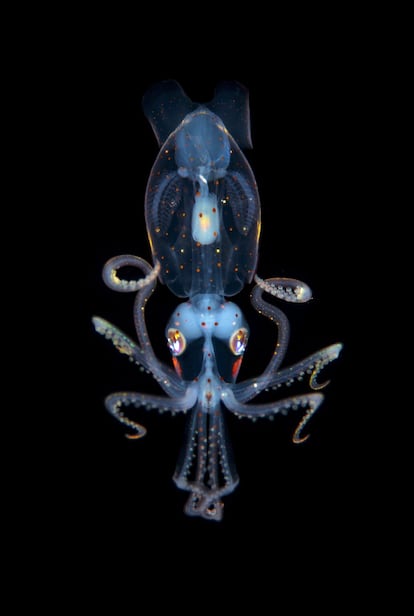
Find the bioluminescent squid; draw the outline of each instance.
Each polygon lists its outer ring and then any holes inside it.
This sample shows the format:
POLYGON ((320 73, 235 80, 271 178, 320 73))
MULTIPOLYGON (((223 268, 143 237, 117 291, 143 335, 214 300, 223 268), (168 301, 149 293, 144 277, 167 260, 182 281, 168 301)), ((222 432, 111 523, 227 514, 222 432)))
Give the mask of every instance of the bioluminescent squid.
POLYGON ((153 375, 165 395, 152 395, 130 391, 112 393, 104 400, 107 410, 129 429, 128 438, 141 438, 147 430, 125 411, 130 406, 186 413, 188 424, 184 446, 174 476, 175 485, 190 493, 185 508, 186 514, 219 521, 223 514, 223 497, 233 492, 239 481, 230 453, 224 414, 225 409, 240 417, 259 418, 296 410, 302 415, 292 439, 297 443, 305 441, 304 427, 323 401, 318 375, 322 368, 339 356, 342 345, 338 343, 327 347, 290 366, 282 366, 289 339, 289 323, 283 311, 265 298, 270 296, 283 301, 301 303, 311 299, 311 290, 304 282, 288 278, 262 279, 255 275, 260 229, 260 204, 255 178, 241 148, 251 148, 248 90, 236 82, 223 82, 217 86, 214 99, 207 104, 193 104, 176 81, 166 81, 155 85, 144 95, 143 108, 159 143, 160 151, 151 171, 145 197, 145 218, 154 265, 136 256, 124 255, 108 260, 103 269, 104 282, 113 290, 136 293, 134 316, 137 341, 132 340, 114 326, 98 316, 93 319, 96 330, 110 340, 119 351, 153 375), (237 377, 249 337, 249 327, 239 307, 229 299, 254 280, 251 299, 255 309, 276 325, 276 341, 273 354, 264 372, 258 376, 237 383, 237 377), (147 332, 145 312, 147 302, 155 288, 158 279, 184 301, 177 306, 166 326, 166 339, 172 358, 173 369, 156 357, 147 332), (250 403, 260 392, 290 384, 306 377, 313 392, 289 396, 272 402, 250 403), (138 269, 137 279, 124 279, 119 271, 127 266, 138 269))

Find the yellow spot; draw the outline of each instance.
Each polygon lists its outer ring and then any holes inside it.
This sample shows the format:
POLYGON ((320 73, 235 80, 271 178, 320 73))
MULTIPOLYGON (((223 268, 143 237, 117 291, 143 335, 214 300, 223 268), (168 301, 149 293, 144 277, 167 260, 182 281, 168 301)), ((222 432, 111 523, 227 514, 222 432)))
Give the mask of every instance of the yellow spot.
POLYGON ((132 352, 130 348, 121 341, 114 342, 114 345, 119 352, 126 355, 131 356, 132 354, 132 352))

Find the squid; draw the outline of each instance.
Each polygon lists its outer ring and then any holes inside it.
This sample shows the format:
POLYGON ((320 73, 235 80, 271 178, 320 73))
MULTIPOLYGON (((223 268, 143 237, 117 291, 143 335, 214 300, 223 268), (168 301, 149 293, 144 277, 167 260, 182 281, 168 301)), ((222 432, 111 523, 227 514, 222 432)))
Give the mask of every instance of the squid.
POLYGON ((154 84, 143 97, 143 110, 154 131, 160 150, 150 173, 145 196, 145 218, 153 264, 135 255, 115 256, 103 266, 103 280, 114 291, 136 294, 133 313, 136 335, 135 341, 102 317, 93 317, 94 328, 132 362, 153 375, 164 394, 155 395, 131 391, 113 392, 105 398, 105 408, 128 429, 127 438, 140 439, 147 430, 131 414, 130 406, 188 415, 185 440, 173 478, 178 488, 189 493, 184 510, 187 515, 220 521, 223 515, 223 498, 234 491, 239 480, 231 452, 225 419, 226 412, 253 420, 293 412, 301 414, 292 441, 302 444, 308 437, 305 427, 325 398, 320 390, 328 384, 318 380, 320 371, 339 356, 343 344, 332 344, 289 366, 283 364, 289 341, 289 320, 270 297, 283 302, 306 303, 312 298, 311 288, 299 280, 281 277, 262 279, 256 273, 261 222, 260 200, 253 172, 242 150, 251 148, 249 97, 247 89, 237 82, 223 82, 217 85, 213 100, 205 104, 194 103, 175 80, 154 84), (263 374, 238 382, 237 378, 249 338, 249 326, 239 306, 229 299, 254 281, 250 300, 256 311, 274 323, 276 340, 273 353, 263 374), (146 325, 146 305, 159 280, 182 301, 174 311, 165 327, 166 342, 172 358, 172 366, 158 359, 151 344, 146 325), (308 379, 311 392, 287 396, 272 402, 251 402, 263 391, 274 390, 308 379), (122 268, 136 268, 137 276, 132 279, 122 277, 122 268))

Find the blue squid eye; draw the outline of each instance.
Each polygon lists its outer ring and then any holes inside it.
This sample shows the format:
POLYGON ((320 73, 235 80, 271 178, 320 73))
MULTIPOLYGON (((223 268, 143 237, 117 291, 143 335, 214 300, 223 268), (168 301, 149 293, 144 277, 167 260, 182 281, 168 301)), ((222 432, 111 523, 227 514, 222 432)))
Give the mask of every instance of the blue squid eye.
POLYGON ((185 337, 178 329, 170 328, 167 333, 167 343, 170 350, 173 356, 180 356, 185 350, 187 345, 185 337))
POLYGON ((230 338, 229 343, 229 347, 231 351, 234 355, 239 355, 243 354, 246 348, 248 340, 248 330, 245 328, 240 328, 234 332, 230 338))

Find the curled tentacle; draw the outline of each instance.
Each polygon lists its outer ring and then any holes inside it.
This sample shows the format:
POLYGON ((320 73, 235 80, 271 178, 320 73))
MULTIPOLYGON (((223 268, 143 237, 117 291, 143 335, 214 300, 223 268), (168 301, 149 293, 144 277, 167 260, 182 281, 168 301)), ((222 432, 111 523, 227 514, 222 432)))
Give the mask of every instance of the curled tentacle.
POLYGON ((160 269, 160 263, 157 261, 153 268, 145 260, 133 255, 121 255, 112 258, 106 262, 103 269, 102 276, 106 285, 113 290, 121 292, 135 292, 151 284, 158 276, 160 269), (135 267, 146 274, 145 277, 138 280, 126 280, 118 277, 118 270, 128 266, 135 267))
POLYGON ((264 372, 258 377, 247 380, 240 384, 235 386, 238 390, 238 399, 241 395, 244 403, 257 395, 262 391, 267 388, 271 376, 276 373, 284 358, 288 347, 290 330, 289 322, 283 311, 263 299, 263 293, 266 289, 258 284, 253 289, 251 295, 251 301, 256 310, 274 322, 277 328, 277 339, 273 354, 264 372))
POLYGON ((105 407, 116 419, 134 431, 132 434, 126 434, 125 436, 130 439, 135 439, 142 438, 147 432, 145 427, 138 423, 131 420, 125 416, 121 410, 123 404, 127 404, 128 397, 129 393, 115 393, 106 397, 105 402, 105 407))
POLYGON ((329 346, 316 352, 304 359, 279 371, 267 374, 265 383, 262 375, 256 379, 249 379, 233 386, 233 390, 236 397, 240 402, 247 402, 253 398, 264 389, 272 388, 276 389, 283 385, 290 385, 295 381, 303 381, 308 374, 309 376, 309 383, 312 389, 319 390, 325 387, 329 382, 329 380, 319 384, 316 379, 323 368, 333 361, 338 358, 342 348, 342 344, 338 343, 329 346))
POLYGON ((235 397, 233 392, 229 387, 222 393, 222 400, 226 407, 239 418, 246 417, 253 420, 266 417, 271 418, 278 413, 285 414, 290 410, 297 410, 302 407, 307 409, 303 418, 298 425, 293 436, 294 443, 301 443, 309 437, 300 437, 300 433, 321 404, 324 398, 323 394, 317 393, 305 394, 294 396, 274 402, 252 405, 241 404, 235 397))
POLYGON ((292 440, 295 444, 300 444, 304 442, 308 439, 310 435, 301 436, 302 431, 305 426, 309 421, 316 411, 320 405, 322 400, 318 403, 313 402, 309 404, 309 408, 308 409, 296 428, 293 435, 292 440))
POLYGON ((324 367, 336 359, 337 359, 343 347, 342 343, 337 343, 325 348, 312 355, 309 359, 314 358, 312 362, 312 372, 309 381, 310 387, 315 390, 319 390, 327 386, 330 381, 329 379, 320 384, 317 380, 318 375, 324 367))
POLYGON ((136 296, 134 307, 134 322, 140 347, 146 360, 138 362, 144 365, 146 369, 152 373, 157 381, 162 385, 166 385, 166 373, 168 383, 173 381, 173 371, 165 366, 159 361, 154 352, 149 338, 145 321, 145 305, 155 288, 160 268, 160 264, 157 260, 153 268, 147 261, 139 257, 132 255, 122 255, 110 259, 105 265, 103 271, 103 277, 106 284, 112 289, 117 291, 126 292, 139 291, 136 296), (118 270, 127 266, 134 267, 141 271, 145 277, 136 281, 128 281, 119 278, 117 274, 118 270))
POLYGON ((127 438, 140 438, 146 434, 146 429, 140 424, 126 417, 122 411, 122 407, 132 405, 137 408, 144 407, 148 410, 157 409, 161 412, 169 411, 174 414, 177 412, 185 412, 190 409, 195 405, 197 397, 197 390, 195 386, 190 385, 182 396, 178 398, 171 398, 134 392, 121 392, 110 394, 105 400, 105 406, 110 413, 123 424, 134 430, 137 434, 126 434, 127 438))
MULTIPOLYGON (((303 283, 294 279, 274 278, 264 281, 256 276, 258 283, 253 289, 251 299, 253 305, 259 313, 265 315, 276 324, 278 331, 278 336, 273 355, 264 371, 260 376, 246 380, 234 386, 234 392, 239 402, 247 402, 269 387, 276 388, 283 384, 290 385, 295 380, 303 380, 305 374, 310 374, 309 383, 312 389, 317 390, 324 388, 330 381, 319 384, 316 377, 326 365, 337 358, 342 348, 341 344, 332 345, 313 354, 304 360, 282 370, 278 371, 288 348, 290 326, 286 315, 277 307, 263 299, 263 291, 279 297, 278 293, 271 291, 281 286, 274 283, 278 282, 289 283, 292 288, 300 288, 304 291, 302 297, 311 296, 311 290, 303 283)), ((307 299, 291 299, 287 301, 307 301, 307 299)), ((296 296, 300 296, 302 292, 297 292, 296 296)))
POLYGON ((305 283, 296 279, 277 277, 264 280, 255 274, 255 282, 259 287, 268 293, 282 300, 295 303, 304 303, 312 299, 312 292, 309 286, 305 283))

